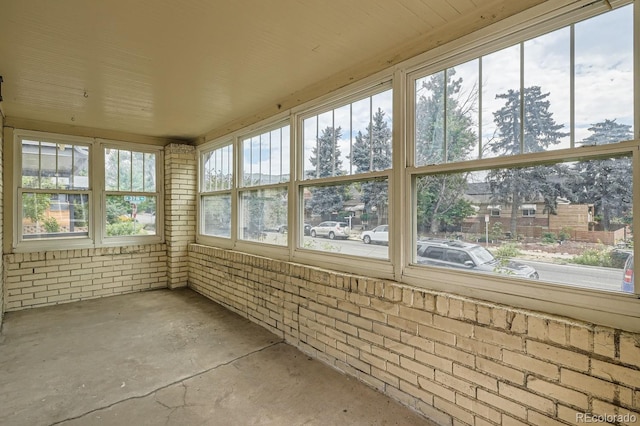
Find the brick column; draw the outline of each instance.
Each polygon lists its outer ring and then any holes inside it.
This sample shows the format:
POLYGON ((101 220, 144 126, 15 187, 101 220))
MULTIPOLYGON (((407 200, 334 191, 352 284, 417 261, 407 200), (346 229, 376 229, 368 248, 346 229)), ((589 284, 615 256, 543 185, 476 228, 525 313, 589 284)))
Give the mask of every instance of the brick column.
POLYGON ((187 287, 188 273, 188 245, 196 240, 196 202, 197 180, 197 159, 195 147, 176 143, 165 146, 165 236, 167 248, 167 273, 168 279, 167 283, 169 288, 187 287))

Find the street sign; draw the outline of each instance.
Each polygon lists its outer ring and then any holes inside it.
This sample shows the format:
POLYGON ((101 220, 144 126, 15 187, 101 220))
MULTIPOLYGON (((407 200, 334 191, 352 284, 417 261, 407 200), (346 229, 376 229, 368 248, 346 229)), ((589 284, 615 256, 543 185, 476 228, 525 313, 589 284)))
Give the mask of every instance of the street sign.
POLYGON ((146 197, 144 196, 133 196, 125 195, 123 200, 132 203, 140 203, 146 200, 146 197))

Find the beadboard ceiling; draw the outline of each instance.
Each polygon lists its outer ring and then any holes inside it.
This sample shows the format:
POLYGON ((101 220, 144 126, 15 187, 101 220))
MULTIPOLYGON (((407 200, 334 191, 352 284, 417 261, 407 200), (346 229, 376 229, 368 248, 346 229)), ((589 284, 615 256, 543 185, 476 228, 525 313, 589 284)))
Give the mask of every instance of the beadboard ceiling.
POLYGON ((322 0, 112 0, 108 1, 66 0, 0 0, 0 75, 4 76, 2 111, 8 117, 190 141, 213 131, 223 132, 282 108, 288 108, 343 85, 543 2, 539 0, 322 0))

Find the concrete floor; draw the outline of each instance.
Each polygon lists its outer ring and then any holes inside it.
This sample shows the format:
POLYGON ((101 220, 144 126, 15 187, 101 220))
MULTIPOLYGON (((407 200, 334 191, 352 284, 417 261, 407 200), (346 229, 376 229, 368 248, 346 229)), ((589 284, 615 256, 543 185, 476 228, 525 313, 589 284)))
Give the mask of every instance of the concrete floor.
POLYGON ((126 295, 30 310, 6 313, 0 341, 0 425, 10 425, 303 425, 432 425, 420 416, 353 379, 345 376, 289 346, 271 333, 191 291, 185 289, 175 291, 163 290, 126 295))

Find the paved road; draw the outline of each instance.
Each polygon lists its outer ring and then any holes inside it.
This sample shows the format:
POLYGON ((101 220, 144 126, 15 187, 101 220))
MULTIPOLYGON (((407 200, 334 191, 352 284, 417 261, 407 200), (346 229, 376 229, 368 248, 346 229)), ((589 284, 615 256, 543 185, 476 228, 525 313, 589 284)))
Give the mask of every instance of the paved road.
MULTIPOLYGON (((623 272, 621 269, 585 266, 568 264, 566 265, 535 261, 515 259, 519 262, 530 265, 538 271, 540 280, 582 287, 616 291, 620 290, 623 272)), ((358 240, 331 240, 324 238, 314 238, 306 236, 304 240, 305 247, 315 250, 335 252, 371 258, 388 259, 388 247, 383 245, 366 244, 358 240)))

